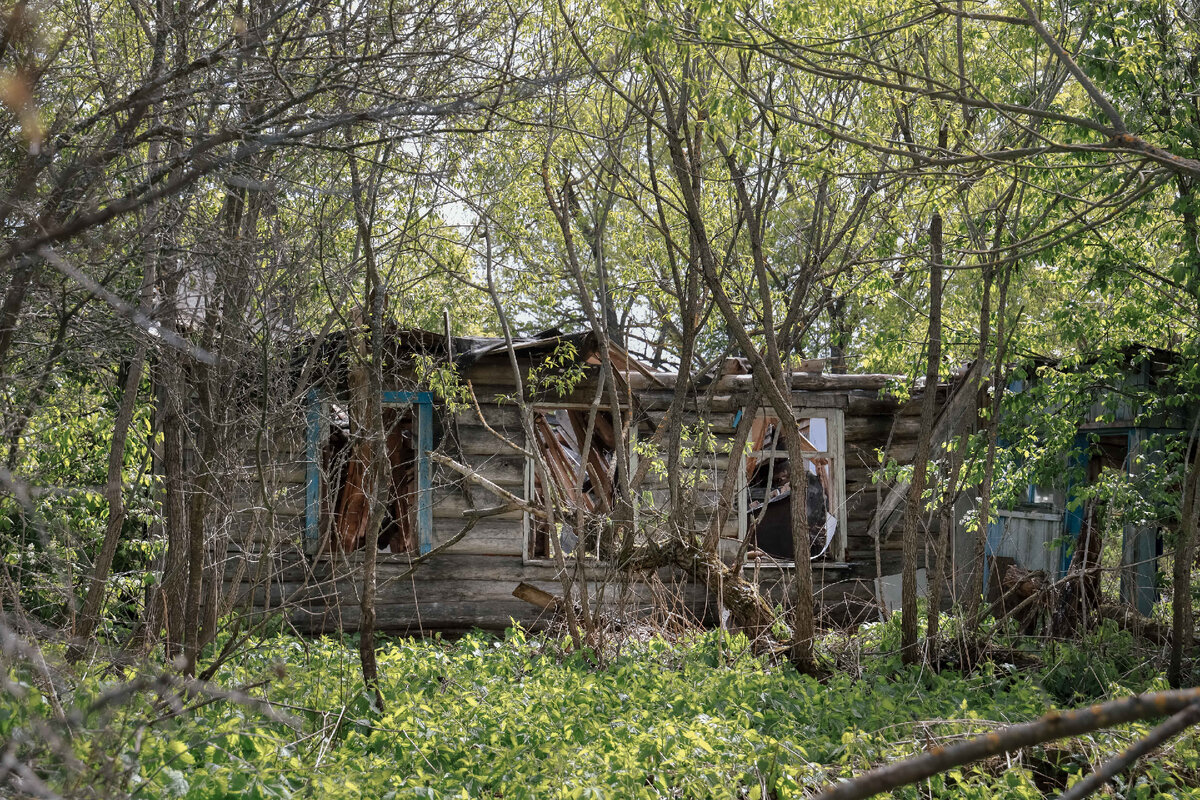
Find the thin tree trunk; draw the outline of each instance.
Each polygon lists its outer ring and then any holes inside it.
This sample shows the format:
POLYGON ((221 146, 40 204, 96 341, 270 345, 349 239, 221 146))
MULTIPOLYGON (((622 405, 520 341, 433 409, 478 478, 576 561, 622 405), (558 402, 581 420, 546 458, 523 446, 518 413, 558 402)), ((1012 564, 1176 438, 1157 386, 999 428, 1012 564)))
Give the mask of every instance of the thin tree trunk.
POLYGON ((1191 581, 1200 506, 1197 496, 1200 491, 1200 462, 1189 452, 1192 457, 1187 474, 1187 483, 1174 558, 1172 610, 1172 632, 1168 669, 1168 680, 1171 688, 1182 688, 1187 681, 1184 666, 1185 649, 1192 638, 1193 620, 1191 581))
MULTIPOLYGON (((515 387, 514 396, 519 409, 526 449, 530 454, 535 475, 542 488, 542 502, 548 524, 554 529, 557 512, 553 497, 554 486, 549 468, 537 442, 533 411, 526 399, 524 382, 514 345, 511 327, 494 280, 492 239, 489 230, 485 225, 483 232, 485 247, 485 268, 488 293, 495 309, 505 343, 515 387)), ((582 649, 584 641, 574 603, 574 575, 566 566, 565 556, 562 552, 560 543, 556 542, 553 549, 563 593, 563 611, 569 635, 576 650, 582 649)))
MULTIPOLYGON (((183 673, 188 676, 194 676, 201 645, 202 622, 201 607, 204 575, 206 571, 205 536, 205 525, 210 499, 209 491, 212 475, 211 464, 216 452, 217 433, 210 417, 205 422, 206 431, 199 437, 204 443, 193 471, 194 480, 190 490, 187 518, 188 522, 187 535, 187 585, 183 621, 183 637, 185 662, 183 673)), ((210 403, 202 402, 207 411, 211 411, 210 403)), ((207 381, 206 377, 201 379, 201 385, 207 381)))
MULTIPOLYGON (((382 389, 378 375, 379 364, 375 359, 382 347, 374 343, 368 343, 359 350, 364 362, 351 368, 351 381, 360 398, 356 404, 365 415, 362 442, 369 447, 368 471, 364 482, 370 504, 363 554, 362 591, 360 605, 359 651, 361 668, 365 687, 373 693, 377 708, 381 713, 385 707, 379 683, 375 642, 378 546, 379 535, 386 502, 388 463, 385 428, 382 413, 382 389)), ((382 326, 377 322, 378 314, 369 311, 368 335, 377 340, 376 333, 382 335, 382 326)))
POLYGON ((928 464, 931 454, 941 355, 942 249, 942 218, 935 210, 930 225, 931 262, 930 271, 930 310, 928 332, 928 357, 917 450, 914 459, 912 478, 909 485, 903 524, 902 616, 902 660, 908 664, 916 663, 921 659, 917 643, 919 625, 917 603, 916 565, 918 552, 918 531, 923 511, 923 500, 928 464))
MULTIPOLYGON (((364 482, 370 505, 363 556, 363 583, 360 607, 361 615, 359 649, 361 668, 365 687, 373 693, 377 709, 383 713, 385 706, 379 683, 375 643, 378 541, 390 487, 387 435, 382 409, 384 349, 383 315, 385 290, 381 281, 375 257, 372 227, 377 180, 368 187, 366 201, 355 158, 352 154, 349 160, 356 221, 366 270, 364 309, 367 327, 366 341, 359 344, 357 363, 349 370, 354 404, 358 407, 364 428, 360 441, 370 448, 367 474, 364 482)), ((383 156, 376 152, 376 163, 385 163, 389 147, 383 156)))
MULTIPOLYGON (((985 407, 982 390, 983 381, 991 374, 986 361, 991 328, 991 294, 994 281, 994 270, 989 262, 983 268, 983 293, 980 309, 978 334, 979 344, 976 359, 979 364, 978 374, 981 385, 977 391, 977 406, 980 414, 985 407)), ((986 551, 986 528, 984 528, 984 537, 976 536, 969 566, 964 612, 965 619, 973 619, 979 608, 983 591, 976 591, 976 587, 981 585, 984 559, 986 551)))
POLYGON ((34 269, 32 256, 23 256, 13 271, 8 290, 0 307, 0 375, 3 375, 7 360, 26 294, 32 279, 34 269))
POLYGON ((164 525, 167 536, 167 546, 161 578, 155 589, 155 605, 157 609, 150 617, 154 624, 147 632, 147 642, 153 642, 162 632, 162 625, 166 628, 164 643, 167 658, 172 658, 177 654, 182 643, 182 623, 187 573, 187 543, 186 506, 184 498, 184 429, 175 398, 181 390, 182 380, 168 373, 179 371, 178 367, 165 365, 172 359, 169 355, 160 362, 166 375, 160 386, 160 408, 163 414, 163 493, 164 525))
MULTIPOLYGON (((1194 612, 1192 606, 1192 574, 1200 512, 1200 461, 1196 455, 1197 442, 1195 427, 1187 451, 1187 481, 1175 554, 1172 581, 1172 627, 1174 632, 1169 656, 1168 679, 1172 687, 1179 688, 1186 682, 1184 659, 1186 644, 1191 641, 1194 622, 1194 612)), ((1193 181, 1180 177, 1178 181, 1178 192, 1183 204, 1183 222, 1185 244, 1192 267, 1189 285, 1194 297, 1200 297, 1200 236, 1200 222, 1197 218, 1193 181)))
POLYGON ((829 311, 831 334, 830 354, 831 364, 831 373, 836 374, 843 374, 847 373, 846 351, 850 342, 851 334, 845 312, 845 298, 839 298, 830 302, 829 311))
POLYGON ((943 585, 948 582, 946 564, 954 562, 949 557, 949 544, 953 535, 955 523, 954 507, 959 495, 959 482, 963 463, 966 455, 968 438, 963 434, 951 454, 951 469, 946 486, 937 534, 934 540, 934 564, 929 574, 929 602, 926 637, 930 646, 934 644, 939 632, 943 585))
POLYGON ((136 407, 137 396, 147 349, 143 344, 131 361, 122 390, 121 400, 114 423, 106 476, 105 496, 108 512, 105 534, 91 574, 89 586, 72 638, 66 658, 73 663, 81 658, 96 627, 105 597, 107 581, 119 542, 126 514, 122 484, 125 446, 136 407))
MULTIPOLYGON (((152 605, 147 616, 146 642, 151 645, 165 629, 164 652, 169 660, 180 653, 183 642, 183 623, 188 576, 189 535, 185 494, 185 450, 186 428, 182 414, 186 385, 182 364, 174 354, 166 353, 159 361, 159 409, 163 439, 162 470, 163 474, 162 491, 163 519, 168 541, 160 582, 153 588, 152 605)), ((169 309, 164 315, 164 329, 177 331, 176 295, 180 279, 175 273, 163 283, 164 301, 169 309)))
POLYGON ((987 536, 992 506, 992 492, 997 444, 999 414, 1005 388, 1003 384, 1005 348, 1005 329, 1004 318, 1008 287, 1012 268, 1001 277, 999 299, 996 312, 997 316, 996 331, 997 343, 990 381, 991 401, 986 428, 987 447, 980 493, 980 503, 978 513, 978 527, 975 545, 976 557, 971 584, 968 588, 968 609, 965 615, 968 621, 969 629, 974 631, 980 623, 981 600, 984 594, 983 578, 987 536))

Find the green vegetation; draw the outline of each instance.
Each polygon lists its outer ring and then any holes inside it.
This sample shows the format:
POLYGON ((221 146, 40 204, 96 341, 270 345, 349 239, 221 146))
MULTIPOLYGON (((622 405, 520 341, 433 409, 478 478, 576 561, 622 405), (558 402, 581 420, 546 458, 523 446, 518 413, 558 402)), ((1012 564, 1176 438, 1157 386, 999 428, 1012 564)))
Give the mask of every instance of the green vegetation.
MULTIPOLYGON (((512 630, 503 641, 475 633, 456 642, 395 640, 379 647, 379 666, 387 713, 374 711, 358 676, 356 648, 330 639, 311 641, 281 635, 260 642, 217 676, 216 684, 269 700, 278 721, 267 719, 267 706, 193 693, 175 717, 161 694, 133 692, 121 704, 105 705, 133 675, 90 674, 74 690, 76 730, 59 744, 86 766, 64 771, 62 751, 29 752, 28 731, 56 729, 51 708, 27 678, 23 696, 5 694, 0 711, 0 734, 38 758, 51 786, 66 793, 108 795, 130 791, 133 797, 246 798, 568 797, 647 798, 802 797, 836 780, 962 736, 1037 717, 1049 706, 1080 703, 1163 687, 1163 677, 1138 666, 1131 637, 1103 627, 1086 643, 1064 647, 1055 667, 1025 671, 1008 664, 988 664, 971 674, 900 666, 898 618, 860 630, 852 652, 834 636, 822 641, 823 656, 854 665, 820 680, 751 656, 743 640, 706 632, 682 643, 629 641, 600 668, 584 653, 566 653, 563 642, 512 630)), ((1146 723, 945 773, 894 793, 895 797, 1032 798, 1073 781, 1150 729, 1146 723)), ((1193 732, 1113 786, 1120 798, 1200 797, 1200 743, 1193 732)))

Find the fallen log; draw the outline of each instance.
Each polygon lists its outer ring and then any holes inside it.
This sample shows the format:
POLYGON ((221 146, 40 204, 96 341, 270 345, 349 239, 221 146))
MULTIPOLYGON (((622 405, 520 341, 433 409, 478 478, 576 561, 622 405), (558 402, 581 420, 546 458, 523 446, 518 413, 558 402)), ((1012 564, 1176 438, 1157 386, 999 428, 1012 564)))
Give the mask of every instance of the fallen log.
POLYGON ((1121 724, 1175 714, 1200 702, 1200 688, 1132 696, 1071 711, 1051 711, 1038 720, 1001 729, 946 747, 937 747, 907 760, 888 764, 828 787, 817 795, 817 800, 858 800, 920 781, 947 770, 1008 752, 1121 724))
MULTIPOLYGON (((1100 606, 1099 613, 1102 618, 1113 620, 1119 628, 1160 646, 1169 646, 1173 638, 1173 632, 1170 626, 1151 619, 1130 608, 1117 604, 1105 603, 1100 606)), ((1192 646, 1200 645, 1200 639, 1193 637, 1191 641, 1192 646)))

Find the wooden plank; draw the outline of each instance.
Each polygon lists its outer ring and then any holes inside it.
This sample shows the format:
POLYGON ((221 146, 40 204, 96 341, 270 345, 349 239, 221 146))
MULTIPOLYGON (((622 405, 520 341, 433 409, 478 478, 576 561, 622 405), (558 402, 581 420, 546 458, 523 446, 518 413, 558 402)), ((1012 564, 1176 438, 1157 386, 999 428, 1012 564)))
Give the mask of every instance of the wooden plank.
POLYGON ((893 443, 915 440, 919 433, 920 425, 919 417, 863 416, 854 416, 846 415, 844 434, 846 443, 875 441, 878 447, 884 446, 890 436, 893 443))
POLYGON ((554 595, 522 581, 512 592, 513 596, 542 610, 556 610, 562 601, 554 595))
MULTIPOLYGON (((510 446, 502 441, 492 432, 479 425, 460 425, 458 432, 458 445, 465 456, 508 454, 518 455, 510 446)), ((493 429, 519 447, 525 447, 524 433, 522 428, 518 425, 510 428, 497 427, 493 429)))
MULTIPOLYGON (((479 475, 494 483, 519 495, 523 495, 523 490, 525 478, 525 458, 521 456, 497 455, 472 457, 467 465, 477 471, 479 475)), ((484 490, 480 489, 479 493, 492 496, 484 490)))
MULTIPOLYGON (((562 594, 562 584, 554 580, 503 581, 411 580, 405 579, 396 581, 380 580, 377 590, 377 608, 383 613, 388 607, 419 605, 425 603, 474 603, 483 611, 492 603, 511 599, 515 588, 524 587, 523 591, 542 597, 562 594)), ((353 575, 341 580, 303 584, 273 583, 271 587, 273 602, 278 603, 280 597, 290 597, 295 604, 308 608, 358 606, 361 586, 353 575)), ((661 589, 644 582, 624 584, 587 581, 588 599, 594 604, 617 608, 627 604, 642 606, 652 604, 661 589)), ((682 583, 670 589, 675 598, 690 602, 705 599, 707 589, 699 583, 682 583)))
MULTIPOLYGON (((492 428, 518 431, 522 429, 519 406, 512 402, 497 403, 493 397, 486 401, 477 391, 477 398, 479 402, 479 407, 488 423, 492 428)), ((473 407, 469 407, 457 413, 457 420, 460 426, 473 426, 483 428, 479 416, 473 407)))
MULTIPOLYGON (((523 527, 520 519, 502 519, 486 518, 477 522, 474 528, 466 534, 463 539, 451 546, 450 551, 463 554, 515 555, 520 556, 523 551, 523 527)), ((435 518, 433 542, 435 547, 458 533, 462 529, 462 524, 450 520, 435 518)))
MULTIPOLYGON (((475 628, 500 631, 509 627, 514 620, 526 627, 535 629, 550 623, 553 616, 510 597, 505 601, 496 601, 483 610, 473 603, 456 603, 434 602, 405 606, 395 606, 377 611, 376 626, 380 632, 406 634, 450 629, 457 630, 475 628)), ((356 631, 362 614, 356 606, 332 610, 324 609, 312 612, 296 611, 291 614, 292 621, 300 630, 312 633, 331 633, 337 631, 356 631)))
MULTIPOLYGON (((559 570, 556 565, 542 561, 525 564, 520 556, 498 556, 461 553, 449 551, 436 555, 428 561, 419 565, 415 574, 418 580, 499 581, 514 585, 522 581, 557 581, 559 570)), ((293 563, 280 573, 280 579, 286 582, 299 583, 310 573, 320 580, 339 579, 357 575, 361 572, 361 554, 351 554, 338 558, 334 564, 322 559, 310 568, 307 564, 293 563)), ((409 570, 409 560, 403 555, 381 553, 378 557, 377 570, 381 579, 393 578, 409 570)), ((617 577, 611 568, 603 565, 589 565, 586 572, 589 582, 611 582, 617 577)), ((665 567, 656 573, 658 579, 666 580, 677 574, 673 568, 665 567)), ((568 570, 574 570, 574 563, 569 561, 568 570)))
MULTIPOLYGON (((470 510, 461 494, 456 492, 444 494, 435 504, 433 508, 433 515, 435 522, 435 527, 442 526, 453 527, 454 523, 461 523, 466 521, 464 514, 470 510)), ((497 520, 520 521, 523 517, 523 511, 516 509, 488 516, 487 519, 497 520)), ((481 490, 475 497, 478 504, 476 508, 482 508, 493 503, 483 503, 492 496, 481 490)))

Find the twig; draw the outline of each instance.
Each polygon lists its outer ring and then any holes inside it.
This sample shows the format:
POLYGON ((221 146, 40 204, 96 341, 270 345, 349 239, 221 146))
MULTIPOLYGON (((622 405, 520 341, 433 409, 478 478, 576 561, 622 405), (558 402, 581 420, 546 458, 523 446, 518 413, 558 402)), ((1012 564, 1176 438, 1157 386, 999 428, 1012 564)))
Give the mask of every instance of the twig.
POLYGON ((467 480, 480 486, 502 498, 515 508, 519 508, 533 515, 543 519, 548 519, 548 515, 545 510, 519 497, 478 474, 477 470, 462 464, 444 455, 437 453, 431 453, 430 458, 460 474, 467 480))

